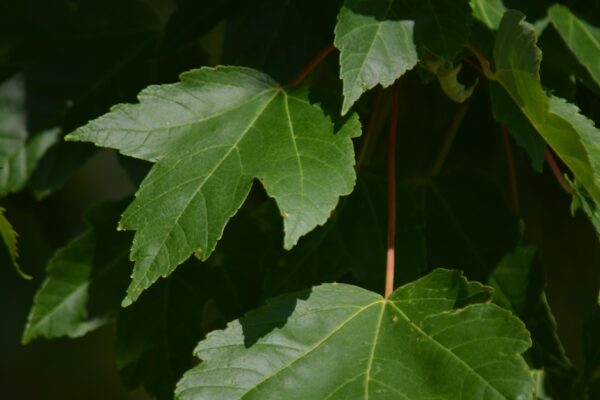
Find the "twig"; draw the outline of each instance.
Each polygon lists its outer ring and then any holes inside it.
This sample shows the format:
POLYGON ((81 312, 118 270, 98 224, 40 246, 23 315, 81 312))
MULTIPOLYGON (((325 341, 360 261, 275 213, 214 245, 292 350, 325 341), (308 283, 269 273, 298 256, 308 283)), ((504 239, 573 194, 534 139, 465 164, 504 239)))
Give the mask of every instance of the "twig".
POLYGON ((488 79, 492 80, 496 80, 496 76, 491 69, 491 64, 489 60, 485 56, 478 48, 471 44, 469 44, 465 47, 478 59, 481 69, 483 73, 488 79))
POLYGON ((290 85, 294 87, 298 86, 314 68, 322 62, 328 54, 329 55, 335 48, 333 42, 316 54, 314 58, 291 80, 290 85))
POLYGON ((511 143, 509 133, 505 125, 501 124, 500 126, 501 128, 506 156, 507 166, 510 184, 512 204, 513 214, 517 217, 521 215, 520 210, 519 196, 517 179, 511 143))
POLYGON ((484 73, 481 67, 474 61, 470 58, 468 57, 464 57, 463 60, 465 63, 477 71, 479 74, 484 75, 484 73))
POLYGON ((381 124, 385 119, 389 110, 389 99, 387 95, 387 91, 383 90, 381 87, 377 87, 377 92, 375 100, 371 108, 371 112, 368 123, 367 123, 363 141, 361 147, 356 166, 357 170, 362 168, 368 161, 372 152, 374 146, 376 146, 378 136, 381 129, 381 124))
POLYGON ((552 171, 557 181, 563 190, 568 193, 572 195, 573 193, 571 187, 565 179, 562 172, 555 159, 551 151, 546 146, 545 152, 545 156, 546 160, 552 171))
POLYGON ((396 176, 396 147, 398 119, 398 85, 396 81, 391 89, 391 113, 389 130, 388 167, 388 240, 386 272, 385 287, 385 297, 389 297, 392 293, 394 288, 395 258, 395 235, 396 193, 395 184, 396 176))

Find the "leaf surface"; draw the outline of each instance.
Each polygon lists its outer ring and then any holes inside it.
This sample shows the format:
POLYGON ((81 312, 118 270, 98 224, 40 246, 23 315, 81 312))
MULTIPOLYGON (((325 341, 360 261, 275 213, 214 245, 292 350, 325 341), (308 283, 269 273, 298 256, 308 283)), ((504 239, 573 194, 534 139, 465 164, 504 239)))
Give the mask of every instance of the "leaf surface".
POLYGON ((31 279, 31 277, 23 272, 19 265, 17 260, 19 256, 18 247, 18 235, 9 221, 4 214, 6 210, 0 206, 0 235, 8 251, 9 256, 13 265, 17 271, 23 278, 27 279, 31 279))
POLYGON ((340 51, 340 75, 343 82, 343 99, 342 113, 345 114, 364 92, 379 84, 385 87, 391 85, 396 79, 415 66, 418 61, 417 51, 413 38, 414 21, 394 19, 393 0, 348 0, 340 11, 335 31, 335 45, 340 51))
POLYGON ((262 309, 230 324, 226 330, 212 333, 196 347, 196 353, 204 362, 187 372, 177 386, 176 397, 181 400, 211 398, 228 399, 384 399, 427 398, 496 399, 529 398, 533 389, 530 374, 519 354, 530 346, 529 336, 523 325, 506 311, 492 304, 480 303, 490 299, 490 289, 475 283, 468 283, 459 273, 447 270, 437 270, 429 275, 396 290, 389 299, 361 288, 343 284, 325 284, 308 291, 275 299, 262 309))
POLYGON ((199 69, 182 75, 182 82, 174 85, 151 86, 140 93, 140 104, 120 106, 68 136, 70 140, 91 141, 100 146, 116 148, 124 154, 156 163, 140 187, 135 200, 121 218, 120 229, 137 230, 130 258, 136 262, 132 281, 123 304, 129 304, 161 276, 166 276, 193 253, 204 260, 211 254, 229 218, 234 215, 246 197, 255 177, 261 182, 270 196, 275 198, 284 219, 285 233, 284 247, 291 248, 300 237, 326 221, 341 195, 349 194, 354 186, 354 153, 351 138, 360 135, 360 124, 354 115, 335 135, 332 123, 318 107, 309 103, 304 91, 286 92, 266 75, 247 68, 222 67, 199 69))
POLYGON ((344 99, 342 109, 343 115, 360 98, 361 94, 379 84, 385 87, 390 85, 407 71, 413 68, 419 60, 417 49, 424 50, 451 61, 467 42, 469 36, 472 17, 468 1, 454 1, 410 0, 406 1, 384 0, 346 0, 338 16, 338 23, 335 29, 335 45, 340 51, 340 75, 343 82, 343 91, 344 99))
MULTIPOLYGON (((549 378, 553 378, 558 375, 574 377, 574 368, 567 356, 558 335, 556 321, 548 303, 545 291, 545 279, 542 268, 534 263, 536 252, 535 246, 519 245, 514 252, 507 254, 500 262, 489 279, 489 283, 494 289, 494 303, 510 310, 524 322, 531 333, 533 345, 525 356, 533 369, 544 369, 549 378)), ((566 380, 561 383, 566 386, 566 380)))
POLYGON ((538 172, 542 171, 545 158, 544 152, 546 147, 545 142, 521 111, 510 96, 496 83, 490 82, 490 95, 493 114, 495 119, 506 126, 508 130, 518 144, 527 151, 530 158, 533 169, 538 172))
POLYGON ((473 10, 473 17, 481 22, 491 30, 496 30, 499 26, 506 8, 501 0, 471 0, 470 4, 473 10))
POLYGON ((534 28, 524 21, 524 14, 511 9, 505 14, 499 30, 494 49, 494 57, 496 64, 496 76, 498 81, 510 95, 530 122, 545 140, 571 169, 596 202, 600 202, 600 132, 589 119, 582 115, 576 106, 560 98, 547 95, 541 86, 539 72, 541 53, 535 44, 536 40, 534 28))
POLYGON ((114 231, 119 215, 124 205, 120 203, 108 203, 91 210, 88 216, 91 227, 55 253, 46 268, 48 275, 35 296, 22 339, 26 343, 37 337, 55 338, 64 336, 79 337, 109 321, 116 313, 130 273, 131 264, 127 257, 130 240, 129 234, 114 231))
POLYGON ((600 84, 600 60, 598 56, 600 53, 600 28, 596 27, 577 17, 564 5, 556 4, 549 8, 548 13, 550 20, 559 33, 562 38, 581 64, 586 68, 597 84, 600 84))
POLYGON ((0 85, 0 196, 18 191, 25 185, 40 159, 53 144, 57 141, 58 131, 54 129, 39 133, 31 137, 26 126, 27 116, 25 109, 25 91, 22 77, 17 75, 0 85))

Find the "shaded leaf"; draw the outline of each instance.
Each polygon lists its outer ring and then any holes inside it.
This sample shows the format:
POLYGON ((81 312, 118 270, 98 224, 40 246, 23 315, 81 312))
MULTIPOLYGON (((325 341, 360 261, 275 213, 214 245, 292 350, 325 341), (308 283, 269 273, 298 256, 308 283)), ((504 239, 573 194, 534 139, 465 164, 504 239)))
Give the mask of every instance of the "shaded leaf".
POLYGON ((19 265, 17 260, 19 256, 18 249, 18 234, 14 229, 12 225, 8 220, 4 214, 6 210, 0 206, 0 235, 3 241, 7 248, 9 256, 11 260, 13 265, 18 273, 25 279, 30 279, 32 277, 23 272, 19 265))
POLYGON ((499 26, 503 15, 506 10, 506 8, 501 0, 471 0, 470 3, 473 10, 473 17, 481 22, 491 30, 496 30, 499 26))
POLYGON ((22 339, 26 343, 37 337, 55 338, 64 336, 79 337, 109 321, 116 313, 130 273, 131 264, 127 257, 131 238, 129 234, 114 231, 118 218, 125 205, 121 203, 108 203, 91 210, 88 214, 89 228, 55 253, 46 268, 48 275, 35 296, 22 339))
POLYGON ((524 14, 510 9, 505 15, 501 24, 494 50, 494 57, 496 64, 496 77, 498 81, 510 95, 533 126, 568 166, 594 199, 600 202, 600 160, 597 143, 600 133, 587 118, 582 115, 576 106, 554 96, 546 96, 540 83, 539 72, 541 53, 535 44, 536 39, 533 27, 524 20, 524 14))
POLYGON ((176 382, 186 370, 193 366, 192 351, 195 345, 203 336, 203 326, 206 322, 204 316, 210 294, 208 287, 215 283, 207 273, 206 267, 190 260, 172 275, 158 283, 149 290, 132 306, 120 311, 117 322, 116 359, 118 369, 128 385, 132 387, 143 385, 147 391, 160 399, 172 399, 176 382))
POLYGON ((538 172, 542 171, 545 160, 544 152, 546 145, 542 137, 538 134, 513 100, 499 85, 494 82, 490 82, 490 94, 493 114, 495 119, 501 123, 506 125, 508 130, 519 145, 526 150, 530 158, 533 169, 538 172))
POLYGON ((343 284, 324 284, 306 292, 274 299, 265 307, 231 323, 226 330, 212 333, 196 347, 196 355, 204 361, 200 365, 187 372, 177 386, 176 395, 178 399, 218 398, 223 399, 387 399, 410 398, 526 398, 532 394, 533 381, 520 355, 530 344, 529 336, 521 322, 497 306, 484 303, 490 296, 490 289, 475 283, 469 283, 455 271, 437 270, 428 276, 398 289, 387 299, 367 290, 343 284), (432 370, 431 365, 445 366, 432 370))
POLYGON ((129 304, 161 276, 166 276, 193 253, 204 260, 211 254, 229 218, 234 215, 246 197, 255 177, 260 180, 269 195, 275 199, 284 218, 285 234, 284 246, 289 249, 297 242, 298 238, 325 222, 341 195, 349 194, 354 186, 354 154, 351 138, 360 134, 360 122, 352 116, 335 136, 332 123, 317 106, 311 105, 303 91, 285 92, 267 76, 251 69, 230 67, 206 68, 185 73, 180 84, 149 87, 140 93, 140 104, 118 106, 110 113, 86 125, 68 136, 70 140, 91 141, 101 146, 119 149, 122 153, 156 163, 140 187, 135 200, 125 212, 120 223, 120 229, 137 230, 130 258, 136 262, 132 281, 124 305, 129 304))
MULTIPOLYGON (((57 126, 64 132, 68 132, 104 112, 113 104, 132 99, 139 90, 156 79, 156 60, 152 58, 159 43, 163 29, 159 20, 146 2, 137 0, 45 0, 26 0, 17 2, 8 2, 5 12, 7 23, 2 25, 3 34, 14 39, 16 43, 11 60, 22 73, 26 93, 27 127, 30 132, 37 133, 57 126)), ((61 186, 93 153, 93 146, 66 146, 61 142, 54 145, 49 153, 40 160, 40 166, 33 175, 30 186, 38 197, 43 197, 61 186)))
POLYGON ((27 182, 40 159, 45 153, 57 140, 58 130, 54 129, 31 136, 26 126, 27 116, 25 109, 25 93, 21 76, 15 76, 0 85, 0 196, 19 191, 27 182))
POLYGON ((519 245, 513 252, 506 255, 502 260, 489 278, 489 284, 495 289, 494 296, 495 303, 511 311, 525 323, 532 336, 533 347, 526 353, 525 358, 533 369, 540 369, 544 370, 546 386, 553 389, 557 398, 562 398, 571 392, 576 374, 573 366, 566 354, 557 332, 557 325, 553 314, 547 301, 545 290, 545 278, 541 266, 534 264, 536 250, 534 246, 519 245))
POLYGON ((577 17, 564 5, 556 4, 549 8, 548 13, 550 20, 559 33, 562 38, 581 64, 585 67, 596 82, 600 86, 600 63, 598 59, 598 54, 600 54, 600 28, 596 27, 577 17))
POLYGON ((597 203, 593 201, 587 191, 576 181, 570 185, 573 191, 573 197, 571 207, 571 212, 574 216, 578 209, 582 209, 592 224, 600 240, 600 209, 597 203))

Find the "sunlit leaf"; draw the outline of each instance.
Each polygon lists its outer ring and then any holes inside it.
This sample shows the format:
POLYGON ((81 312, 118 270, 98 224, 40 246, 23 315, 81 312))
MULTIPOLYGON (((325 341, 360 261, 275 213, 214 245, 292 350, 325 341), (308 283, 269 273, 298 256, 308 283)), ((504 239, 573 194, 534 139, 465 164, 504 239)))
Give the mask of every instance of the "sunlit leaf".
POLYGON ((211 398, 228 399, 380 399, 433 398, 492 399, 529 398, 533 389, 533 382, 524 362, 519 355, 530 346, 530 338, 522 323, 505 310, 489 303, 490 289, 475 283, 468 283, 459 273, 447 270, 437 270, 427 276, 398 289, 387 299, 367 290, 345 284, 325 284, 307 291, 274 299, 265 307, 231 323, 226 330, 212 333, 196 347, 196 353, 204 362, 187 372, 177 386, 176 397, 181 400, 211 398))
POLYGON ((221 67, 196 70, 182 75, 182 82, 174 85, 152 86, 140 93, 140 104, 118 106, 111 112, 69 135, 70 140, 91 141, 100 146, 116 148, 124 154, 151 161, 156 163, 140 187, 135 200, 125 212, 120 223, 120 229, 137 230, 130 258, 136 262, 132 281, 123 304, 129 304, 161 276, 166 276, 194 253, 202 259, 207 259, 216 245, 229 218, 234 215, 248 194, 254 178, 261 182, 269 195, 275 199, 284 218, 285 234, 284 246, 289 249, 305 234, 326 221, 341 195, 349 194, 354 186, 354 154, 351 138, 360 135, 360 124, 354 116, 335 134, 333 125, 318 106, 310 104, 304 91, 286 92, 266 75, 247 68, 221 67))

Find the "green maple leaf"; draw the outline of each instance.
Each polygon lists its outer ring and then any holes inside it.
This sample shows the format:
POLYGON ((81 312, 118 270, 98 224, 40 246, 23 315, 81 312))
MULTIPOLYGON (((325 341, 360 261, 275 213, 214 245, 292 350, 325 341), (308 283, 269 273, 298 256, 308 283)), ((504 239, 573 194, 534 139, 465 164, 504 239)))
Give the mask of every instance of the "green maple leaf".
POLYGON ((519 355, 531 345, 528 333, 521 322, 507 311, 488 303, 492 290, 477 283, 468 282, 457 271, 437 270, 427 276, 398 289, 387 299, 359 287, 341 284, 325 284, 295 295, 289 295, 273 300, 265 307, 229 324, 227 330, 214 332, 196 346, 196 355, 204 361, 185 374, 176 389, 176 398, 181 400, 218 398, 223 400, 244 399, 432 399, 436 398, 465 399, 505 399, 530 398, 533 388, 531 377, 524 361, 519 355))
POLYGON ((201 259, 207 259, 218 241, 229 218, 235 214, 246 197, 255 178, 261 182, 270 196, 274 198, 284 219, 285 233, 284 247, 291 248, 301 236, 326 221, 341 195, 350 194, 355 181, 353 148, 351 138, 360 135, 360 125, 357 118, 352 116, 335 135, 332 123, 317 106, 310 104, 304 90, 287 92, 266 75, 248 68, 220 67, 199 69, 183 74, 181 84, 152 86, 139 93, 140 105, 119 105, 109 113, 69 135, 67 139, 93 142, 100 146, 115 148, 125 154, 156 163, 142 184, 134 201, 125 212, 120 222, 120 229, 136 230, 131 256, 135 264, 132 281, 124 305, 129 304, 161 276, 167 276, 193 253, 201 259))
POLYGON ((566 6, 556 4, 548 9, 548 15, 550 20, 568 47, 573 53, 577 59, 587 70, 599 86, 600 84, 600 63, 598 59, 598 54, 600 54, 600 28, 596 27, 573 15, 566 6))
POLYGON ((8 80, 0 85, 0 196, 19 191, 27 182, 41 158, 52 145, 57 141, 58 133, 56 129, 45 131, 33 136, 28 132, 26 125, 27 116, 25 112, 25 89, 22 77, 17 75, 8 80))
POLYGON ((494 58, 496 65, 495 79, 501 84, 527 118, 531 124, 574 173, 579 182, 585 187, 596 202, 600 202, 600 150, 598 143, 600 132, 591 121, 581 114, 577 106, 557 97, 545 94, 540 81, 539 70, 542 53, 536 45, 536 34, 533 26, 524 21, 525 17, 520 11, 510 10, 505 13, 500 26, 494 49, 494 58))
POLYGON ((130 239, 128 234, 114 231, 119 215, 125 206, 122 202, 102 204, 89 211, 87 217, 90 227, 54 254, 46 268, 47 276, 35 295, 23 336, 23 343, 27 343, 33 339, 40 337, 52 338, 63 337, 80 337, 110 321, 118 309, 120 299, 125 288, 131 265, 127 257, 130 239))
POLYGON ((335 45, 340 51, 340 74, 343 81, 343 91, 344 97, 342 113, 346 113, 364 92, 379 84, 385 87, 391 85, 394 81, 416 65, 419 59, 417 48, 423 49, 437 56, 450 60, 458 53, 467 42, 470 33, 471 11, 468 1, 452 1, 410 0, 406 1, 386 0, 346 0, 338 16, 338 23, 335 29, 335 45))

